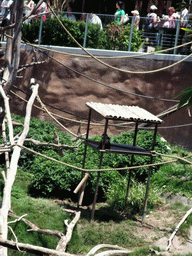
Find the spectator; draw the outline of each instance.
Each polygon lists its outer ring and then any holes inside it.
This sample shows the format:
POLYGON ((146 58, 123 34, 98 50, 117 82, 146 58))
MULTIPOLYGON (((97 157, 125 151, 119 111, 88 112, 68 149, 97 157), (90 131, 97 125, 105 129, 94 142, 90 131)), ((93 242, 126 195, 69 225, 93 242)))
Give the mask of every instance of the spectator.
POLYGON ((11 16, 10 13, 10 8, 13 3, 13 0, 3 0, 1 4, 1 12, 0 16, 1 15, 3 20, 2 23, 3 26, 9 25, 11 16))
POLYGON ((169 16, 168 14, 169 18, 169 28, 175 28, 175 22, 176 18, 175 11, 174 7, 169 7, 168 12, 169 10, 169 16))
MULTIPOLYGON (((34 6, 35 5, 33 0, 26 0, 24 3, 24 11, 25 17, 27 15, 33 10, 34 6)), ((30 19, 27 19, 23 22, 25 23, 29 23, 30 19)))
MULTIPOLYGON (((37 16, 38 14, 37 18, 40 19, 41 19, 41 16, 42 14, 47 12, 48 8, 47 9, 47 4, 44 2, 38 7, 37 12, 37 16)), ((47 20, 46 19, 46 15, 43 15, 43 21, 47 20)))
POLYGON ((184 6, 181 10, 180 18, 181 20, 181 25, 182 27, 186 27, 188 20, 188 16, 189 12, 187 8, 185 7, 184 6))
POLYGON ((122 1, 118 1, 116 4, 116 7, 117 11, 115 13, 115 23, 119 24, 123 24, 124 20, 125 13, 124 8, 124 3, 122 1))
POLYGON ((63 18, 70 19, 73 21, 76 21, 76 19, 75 15, 72 14, 72 9, 73 8, 69 7, 67 9, 67 14, 64 15, 63 18))
POLYGON ((88 20, 89 23, 96 24, 100 25, 100 30, 104 29, 103 28, 101 19, 95 14, 94 15, 92 11, 89 15, 88 20))
POLYGON ((136 10, 131 11, 132 15, 133 13, 134 20, 134 24, 136 27, 137 32, 139 29, 139 25, 140 19, 139 12, 136 10))
POLYGON ((154 5, 153 4, 150 8, 150 12, 147 15, 147 17, 145 23, 146 23, 145 25, 145 29, 148 30, 153 29, 151 28, 156 28, 158 24, 158 17, 156 13, 157 9, 158 8, 154 5))
POLYGON ((87 14, 86 13, 82 13, 80 20, 80 23, 82 21, 86 22, 86 18, 87 14))
POLYGON ((165 28, 169 28, 169 16, 167 15, 162 15, 162 23, 163 21, 162 27, 165 28))

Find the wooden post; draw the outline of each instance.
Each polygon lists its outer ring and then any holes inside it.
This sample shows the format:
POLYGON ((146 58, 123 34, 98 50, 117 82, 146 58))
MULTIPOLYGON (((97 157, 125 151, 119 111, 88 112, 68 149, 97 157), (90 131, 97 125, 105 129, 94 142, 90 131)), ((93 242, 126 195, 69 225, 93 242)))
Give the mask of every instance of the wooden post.
MULTIPOLYGON (((85 181, 79 193, 78 203, 77 207, 78 209, 80 205, 82 205, 83 198, 84 196, 84 192, 86 184, 86 181, 85 181)), ((91 116, 91 107, 89 110, 88 122, 87 127, 86 140, 88 139, 89 133, 90 124, 91 116)), ((86 154, 87 150, 87 146, 85 143, 84 155, 82 168, 84 169, 85 165, 86 154)), ((82 172, 82 179, 83 177, 83 173, 85 172, 82 172)))

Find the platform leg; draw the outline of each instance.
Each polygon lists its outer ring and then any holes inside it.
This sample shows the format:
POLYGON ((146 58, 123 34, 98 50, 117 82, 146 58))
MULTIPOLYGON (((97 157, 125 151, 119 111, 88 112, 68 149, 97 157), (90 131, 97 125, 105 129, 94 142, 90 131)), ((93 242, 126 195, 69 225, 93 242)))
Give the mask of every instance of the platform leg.
MULTIPOLYGON (((100 170, 98 173, 96 186, 95 191, 93 203, 91 217, 91 222, 94 218, 95 210, 95 208, 97 197, 99 184, 100 174, 100 170)), ((99 169, 101 169, 102 162, 103 156, 103 152, 101 152, 100 160, 99 169)))
MULTIPOLYGON (((150 180, 151 172, 151 168, 153 167, 149 167, 148 173, 148 177, 146 191, 144 203, 144 207, 142 219, 142 224, 144 223, 145 215, 146 217, 147 203, 149 191, 150 180)), ((155 128, 153 140, 153 142, 151 150, 154 150, 156 140, 157 130, 157 125, 156 123, 155 128)), ((153 162, 153 156, 152 154, 150 164, 154 163, 153 162)))

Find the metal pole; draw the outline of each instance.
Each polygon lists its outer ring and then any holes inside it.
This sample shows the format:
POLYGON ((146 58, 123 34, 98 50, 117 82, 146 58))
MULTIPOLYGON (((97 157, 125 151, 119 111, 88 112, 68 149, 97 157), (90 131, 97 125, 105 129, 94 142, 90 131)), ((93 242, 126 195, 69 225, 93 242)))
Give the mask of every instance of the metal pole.
MULTIPOLYGON (((180 20, 177 19, 176 22, 176 29, 175 42, 174 47, 176 47, 178 43, 179 32, 180 28, 180 20)), ((177 49, 175 48, 173 53, 176 54, 177 53, 177 49)))
MULTIPOLYGON (((148 177, 146 191, 144 203, 144 209, 142 219, 142 223, 144 223, 144 221, 146 213, 147 207, 147 203, 149 191, 150 178, 151 174, 151 167, 149 167, 148 173, 148 177)), ((156 123, 155 128, 153 142, 152 146, 152 150, 154 150, 156 138, 157 132, 157 125, 156 123)), ((151 155, 150 165, 151 163, 152 165, 153 159, 153 155, 151 155)))
MULTIPOLYGON (((127 204, 127 198, 128 200, 130 186, 131 180, 132 171, 130 169, 129 174, 128 182, 126 195, 125 202, 124 210, 126 210, 127 204)), ((136 144, 136 140, 138 129, 138 121, 135 126, 135 130, 134 137, 133 146, 137 145, 136 144)), ((134 155, 132 155, 131 158, 131 166, 133 165, 134 157, 134 155)))
POLYGON ((40 25, 39 32, 38 45, 42 44, 41 43, 42 27, 43 23, 43 14, 41 14, 40 25))
POLYGON ((131 45, 132 39, 133 29, 134 21, 134 17, 132 17, 131 28, 130 34, 129 43, 128 51, 131 51, 131 45))
POLYGON ((86 19, 85 32, 83 46, 83 48, 86 48, 86 41, 87 37, 88 23, 88 19, 89 15, 87 12, 86 19))
MULTIPOLYGON (((99 170, 98 174, 96 186, 94 197, 92 210, 91 217, 91 222, 94 219, 95 209, 96 202, 97 198, 99 183, 100 176, 100 172, 99 170)), ((108 119, 106 119, 105 127, 104 130, 103 139, 104 139, 102 143, 102 150, 106 150, 105 149, 105 138, 107 133, 108 119)), ((100 157, 99 169, 101 169, 102 161, 103 157, 103 153, 105 152, 102 151, 100 157)))

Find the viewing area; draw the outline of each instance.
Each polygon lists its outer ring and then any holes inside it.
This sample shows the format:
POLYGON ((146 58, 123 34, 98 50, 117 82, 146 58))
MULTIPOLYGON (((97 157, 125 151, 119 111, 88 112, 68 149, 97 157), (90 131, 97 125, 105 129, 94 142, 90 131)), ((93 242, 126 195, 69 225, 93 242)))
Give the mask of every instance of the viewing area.
MULTIPOLYGON (((153 152, 156 140, 157 130, 158 125, 162 123, 162 120, 157 117, 144 109, 137 106, 130 106, 111 104, 107 104, 92 102, 87 102, 86 104, 89 108, 89 114, 87 128, 86 140, 84 141, 85 147, 84 151, 83 168, 85 167, 87 146, 91 147, 100 153, 99 170, 102 166, 102 162, 103 154, 105 153, 128 154, 132 155, 131 162, 131 166, 133 165, 134 155, 150 156, 150 163, 152 163, 153 156, 155 156, 153 152), (109 137, 107 135, 107 131, 108 125, 111 120, 119 122, 120 121, 134 123, 135 127, 133 145, 110 143, 109 137), (138 129, 138 125, 144 123, 151 125, 155 125, 154 133, 153 138, 153 142, 150 149, 141 148, 136 145, 136 140, 138 129), (100 142, 91 140, 88 139, 89 135, 91 118, 92 111, 94 111, 104 118, 105 122, 104 131, 102 135, 102 139, 100 142)), ((92 210, 91 221, 94 218, 95 206, 97 198, 98 187, 99 185, 100 172, 98 171, 97 183, 96 185, 92 210)), ((144 207, 144 215, 146 211, 147 200, 149 185, 150 171, 149 167, 148 178, 144 207)), ((129 171, 129 177, 127 189, 127 198, 129 191, 131 176, 131 171, 129 171)))

